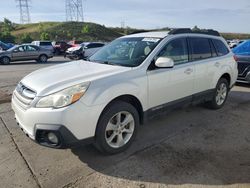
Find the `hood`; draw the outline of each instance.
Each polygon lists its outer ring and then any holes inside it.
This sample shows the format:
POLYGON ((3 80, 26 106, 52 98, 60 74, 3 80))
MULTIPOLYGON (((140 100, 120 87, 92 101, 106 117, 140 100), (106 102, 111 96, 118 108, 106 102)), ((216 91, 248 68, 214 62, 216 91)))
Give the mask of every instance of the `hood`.
POLYGON ((0 50, 0 55, 10 54, 10 52, 2 50, 0 50))
POLYGON ((112 75, 130 70, 132 69, 128 67, 117 66, 95 63, 81 60, 77 61, 66 63, 60 65, 52 66, 35 71, 23 78, 21 81, 25 86, 37 92, 37 96, 43 96, 51 94, 71 86, 81 83, 88 82, 92 82, 95 80, 100 79, 112 75))
POLYGON ((78 50, 82 48, 81 46, 76 46, 78 47, 72 47, 67 49, 68 52, 70 52, 78 50))

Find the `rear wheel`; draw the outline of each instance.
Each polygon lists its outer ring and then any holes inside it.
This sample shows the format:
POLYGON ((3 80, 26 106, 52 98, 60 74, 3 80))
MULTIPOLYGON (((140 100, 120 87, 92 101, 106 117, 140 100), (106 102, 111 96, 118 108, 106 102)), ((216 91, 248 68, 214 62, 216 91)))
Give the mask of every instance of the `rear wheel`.
POLYGON ((42 63, 46 63, 48 59, 49 58, 45 55, 40 55, 40 56, 38 60, 38 61, 42 63))
POLYGON ((229 84, 227 80, 228 79, 222 78, 218 81, 212 100, 209 103, 208 101, 208 106, 212 109, 219 109, 223 107, 227 99, 229 90, 229 84))
POLYGON ((8 57, 3 57, 1 60, 2 64, 6 65, 9 64, 10 64, 10 58, 8 57))
POLYGON ((106 110, 104 112, 99 120, 97 127, 96 134, 96 141, 95 146, 102 152, 108 154, 113 154, 121 152, 127 149, 131 144, 135 138, 137 130, 139 123, 139 116, 137 111, 131 104, 124 102, 117 102, 112 105, 106 110))

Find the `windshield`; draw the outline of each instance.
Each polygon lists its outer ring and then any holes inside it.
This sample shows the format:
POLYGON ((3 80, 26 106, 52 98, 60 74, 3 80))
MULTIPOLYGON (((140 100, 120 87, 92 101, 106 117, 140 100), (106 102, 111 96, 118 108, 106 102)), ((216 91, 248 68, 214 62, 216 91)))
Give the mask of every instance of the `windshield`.
POLYGON ((157 45, 160 41, 160 39, 158 38, 154 38, 135 37, 131 38, 121 38, 114 41, 101 49, 88 59, 91 61, 100 63, 104 63, 114 65, 126 66, 131 67, 139 66, 146 58, 152 51, 157 45))
POLYGON ((19 46, 14 46, 9 49, 6 51, 12 51, 19 46))

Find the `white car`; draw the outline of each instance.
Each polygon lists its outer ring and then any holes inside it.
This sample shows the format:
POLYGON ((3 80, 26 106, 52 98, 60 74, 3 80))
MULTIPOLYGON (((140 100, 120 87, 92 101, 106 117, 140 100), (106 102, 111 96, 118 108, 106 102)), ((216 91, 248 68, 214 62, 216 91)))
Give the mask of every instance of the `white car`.
POLYGON ((101 152, 112 154, 124 151, 134 140, 139 126, 149 118, 167 110, 183 104, 190 104, 198 102, 205 102, 211 109, 220 109, 226 101, 228 93, 235 83, 238 75, 237 64, 232 53, 226 44, 225 40, 215 31, 209 31, 203 34, 193 32, 186 29, 178 29, 167 32, 152 32, 130 35, 119 38, 107 45, 90 57, 89 61, 78 61, 46 68, 34 72, 23 78, 14 91, 12 101, 12 106, 18 124, 29 137, 42 145, 56 148, 67 147, 77 142, 84 143, 94 143, 101 152))
POLYGON ((86 59, 95 53, 99 50, 105 45, 104 43, 96 42, 86 42, 82 43, 78 46, 67 49, 65 53, 65 57, 67 57, 73 60, 86 59))

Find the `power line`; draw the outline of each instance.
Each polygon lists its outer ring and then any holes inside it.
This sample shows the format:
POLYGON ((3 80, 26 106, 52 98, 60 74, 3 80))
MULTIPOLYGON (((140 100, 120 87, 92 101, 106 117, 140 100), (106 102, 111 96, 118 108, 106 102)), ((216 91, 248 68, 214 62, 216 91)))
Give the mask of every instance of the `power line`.
POLYGON ((83 5, 82 0, 67 0, 65 1, 66 15, 66 21, 74 21, 78 22, 82 21, 82 22, 84 21, 83 12, 83 5))
POLYGON ((15 1, 19 4, 17 6, 19 7, 20 15, 20 23, 22 24, 29 23, 31 22, 29 10, 29 4, 30 0, 17 0, 15 1))

